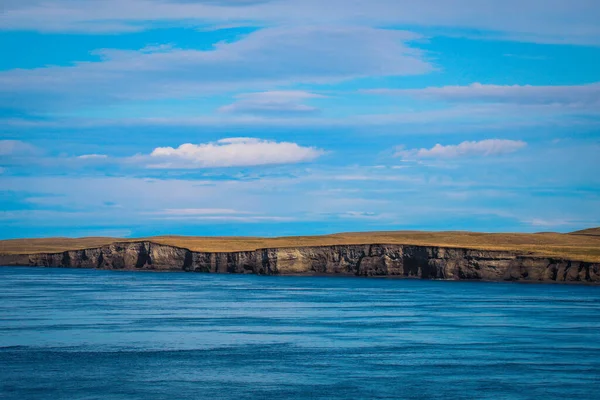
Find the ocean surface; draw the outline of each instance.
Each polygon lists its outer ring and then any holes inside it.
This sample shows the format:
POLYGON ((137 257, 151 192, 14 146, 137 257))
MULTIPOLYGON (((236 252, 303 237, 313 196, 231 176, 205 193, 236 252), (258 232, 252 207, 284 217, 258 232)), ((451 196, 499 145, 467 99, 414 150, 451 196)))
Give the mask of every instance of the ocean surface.
POLYGON ((600 287, 324 277, 272 277, 176 273, 126 272, 0 267, 0 399, 390 399, 600 399, 600 287))

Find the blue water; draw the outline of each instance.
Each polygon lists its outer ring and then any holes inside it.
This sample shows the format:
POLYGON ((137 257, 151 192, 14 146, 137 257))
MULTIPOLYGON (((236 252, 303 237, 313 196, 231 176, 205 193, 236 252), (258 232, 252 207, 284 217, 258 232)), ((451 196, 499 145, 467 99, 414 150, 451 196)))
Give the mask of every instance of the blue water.
POLYGON ((348 399, 370 398, 491 399, 600 399, 600 287, 321 277, 270 277, 172 273, 154 273, 22 268, 0 268, 0 398, 15 399, 348 399))

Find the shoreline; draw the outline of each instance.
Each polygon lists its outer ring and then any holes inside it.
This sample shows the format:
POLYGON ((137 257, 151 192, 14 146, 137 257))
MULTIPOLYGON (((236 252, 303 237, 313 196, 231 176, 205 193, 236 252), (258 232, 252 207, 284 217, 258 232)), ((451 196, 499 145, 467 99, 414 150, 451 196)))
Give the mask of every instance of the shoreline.
POLYGON ((396 279, 416 279, 496 282, 501 281, 552 283, 575 283, 591 285, 600 284, 600 263, 587 262, 554 257, 547 257, 508 251, 467 249, 450 247, 385 244, 317 246, 260 249, 253 251, 229 252, 198 252, 180 247, 163 245, 148 241, 117 242, 107 246, 54 253, 44 253, 0 255, 0 265, 19 266, 98 269, 105 270, 175 272, 191 272, 288 276, 319 276, 380 277, 396 279))

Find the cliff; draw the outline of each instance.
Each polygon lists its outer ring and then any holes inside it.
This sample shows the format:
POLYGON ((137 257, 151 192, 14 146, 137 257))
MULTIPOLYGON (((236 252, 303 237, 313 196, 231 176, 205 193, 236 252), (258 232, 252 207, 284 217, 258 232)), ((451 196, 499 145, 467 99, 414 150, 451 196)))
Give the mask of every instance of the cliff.
POLYGON ((364 276, 386 276, 430 279, 547 282, 575 282, 600 283, 600 263, 594 263, 519 254, 515 252, 478 250, 429 246, 397 245, 344 245, 262 249, 251 251, 225 252, 197 252, 182 248, 144 241, 115 243, 97 248, 50 253, 0 255, 0 265, 111 269, 118 270, 141 270, 182 271, 212 273, 246 273, 267 275, 318 274, 364 276))

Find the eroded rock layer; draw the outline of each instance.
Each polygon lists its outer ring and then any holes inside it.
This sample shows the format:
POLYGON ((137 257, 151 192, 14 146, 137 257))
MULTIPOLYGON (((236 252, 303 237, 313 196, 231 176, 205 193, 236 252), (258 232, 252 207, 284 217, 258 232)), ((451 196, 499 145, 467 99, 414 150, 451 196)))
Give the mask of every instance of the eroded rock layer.
POLYGON ((61 253, 20 255, 0 255, 0 265, 111 269, 120 270, 150 270, 216 273, 247 273, 268 275, 317 274, 364 276, 388 276, 430 279, 463 280, 600 283, 600 264, 517 254, 504 251, 489 251, 422 246, 396 245, 355 245, 262 249, 251 251, 223 253, 195 252, 186 249, 146 242, 116 243, 99 248, 67 251, 61 253))

